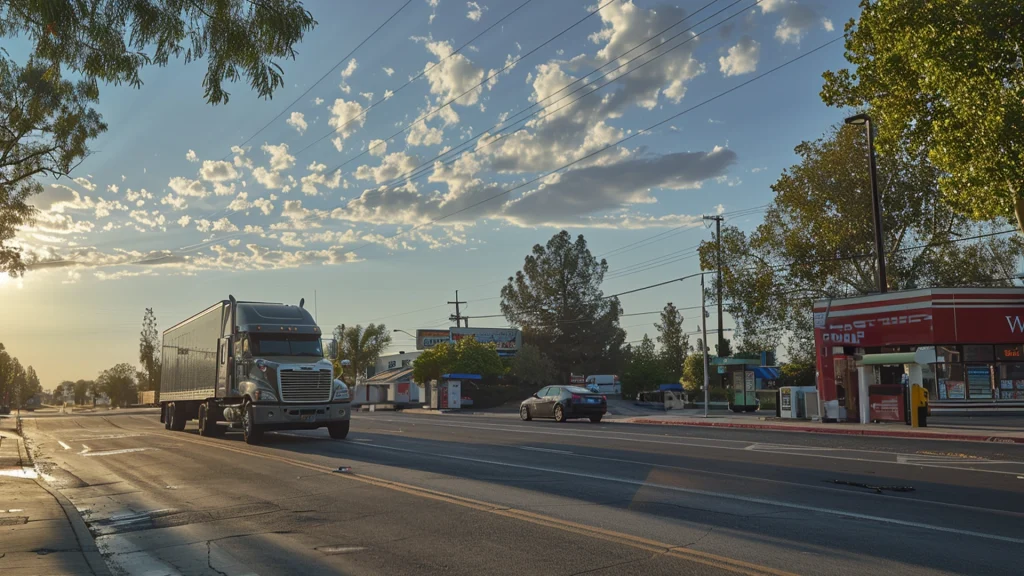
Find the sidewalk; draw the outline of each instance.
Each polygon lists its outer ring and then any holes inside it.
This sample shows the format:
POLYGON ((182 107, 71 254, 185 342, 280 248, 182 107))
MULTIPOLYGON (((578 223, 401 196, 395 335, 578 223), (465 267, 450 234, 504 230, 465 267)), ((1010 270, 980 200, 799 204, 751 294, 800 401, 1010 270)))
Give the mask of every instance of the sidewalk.
POLYGON ((74 507, 65 497, 38 478, 25 445, 15 429, 15 418, 0 418, 0 572, 3 576, 52 574, 100 575, 107 576, 109 572, 85 524, 74 507))
POLYGON ((931 426, 924 428, 912 428, 904 424, 894 423, 861 424, 855 423, 826 423, 798 420, 787 420, 747 415, 712 415, 706 418, 701 415, 667 414, 632 418, 610 419, 609 422, 635 424, 717 427, 827 434, 871 436, 1007 443, 1024 444, 1024 427, 988 427, 981 423, 976 426, 931 426))

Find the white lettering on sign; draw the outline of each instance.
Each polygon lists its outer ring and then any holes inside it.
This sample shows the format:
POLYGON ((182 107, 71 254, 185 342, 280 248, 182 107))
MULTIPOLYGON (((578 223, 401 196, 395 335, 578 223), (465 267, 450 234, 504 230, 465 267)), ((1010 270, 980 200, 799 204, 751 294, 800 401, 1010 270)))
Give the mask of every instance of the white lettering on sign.
POLYGON ((1019 316, 1005 316, 1007 321, 1010 329, 1011 334, 1014 333, 1024 333, 1024 323, 1019 316))
MULTIPOLYGON (((860 344, 865 337, 865 330, 879 326, 887 326, 913 324, 932 320, 932 314, 913 314, 902 316, 895 316, 863 320, 856 320, 846 323, 830 324, 826 327, 822 327, 827 331, 822 335, 823 342, 841 344, 860 344)), ((1024 333, 1024 322, 1021 322, 1021 332, 1024 333)))

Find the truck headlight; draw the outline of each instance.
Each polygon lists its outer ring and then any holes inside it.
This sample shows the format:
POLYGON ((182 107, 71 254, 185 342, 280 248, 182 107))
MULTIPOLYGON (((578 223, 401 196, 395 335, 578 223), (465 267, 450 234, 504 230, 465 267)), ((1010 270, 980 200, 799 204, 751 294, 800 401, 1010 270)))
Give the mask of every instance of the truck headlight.
POLYGON ((346 384, 339 380, 335 380, 335 388, 333 398, 336 401, 346 401, 350 399, 349 389, 346 384))
POLYGON ((278 402, 278 399, 275 393, 269 390, 263 389, 257 389, 254 393, 254 400, 257 401, 278 402))

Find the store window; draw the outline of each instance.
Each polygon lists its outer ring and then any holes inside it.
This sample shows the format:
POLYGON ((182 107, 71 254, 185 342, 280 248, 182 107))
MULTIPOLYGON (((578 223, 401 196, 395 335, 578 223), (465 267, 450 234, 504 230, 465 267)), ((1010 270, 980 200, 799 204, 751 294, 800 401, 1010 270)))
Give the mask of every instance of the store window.
POLYGON ((966 383, 963 365, 958 363, 934 364, 934 370, 937 383, 936 399, 940 400, 966 400, 966 383))
POLYGON ((994 359, 994 355, 993 346, 989 345, 965 345, 963 348, 963 361, 970 363, 992 362, 994 359))
POLYGON ((997 366, 997 398, 1001 400, 1024 400, 1024 363, 999 363, 997 366))
POLYGON ((993 397, 993 377, 992 379, 993 366, 989 364, 966 364, 965 369, 968 392, 968 398, 972 400, 991 400, 993 397))

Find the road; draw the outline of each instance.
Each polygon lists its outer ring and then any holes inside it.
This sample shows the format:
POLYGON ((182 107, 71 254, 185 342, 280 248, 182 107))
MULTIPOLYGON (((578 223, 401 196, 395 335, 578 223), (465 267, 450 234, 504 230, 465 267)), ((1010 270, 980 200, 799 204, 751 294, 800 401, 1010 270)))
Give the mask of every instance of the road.
POLYGON ((194 422, 183 432, 166 432, 151 411, 32 418, 24 425, 41 473, 80 509, 114 573, 127 574, 584 574, 850 574, 1019 574, 1024 532, 1024 447, 988 444, 580 422, 521 421, 508 417, 416 415, 385 412, 356 414, 348 441, 330 441, 325 430, 269 434, 263 446, 247 446, 236 432, 215 440, 197 436, 194 422))

